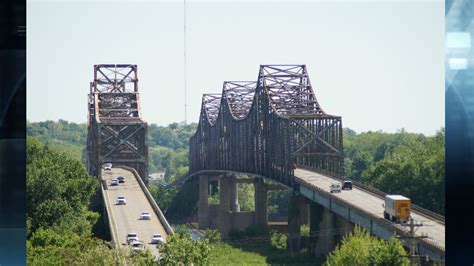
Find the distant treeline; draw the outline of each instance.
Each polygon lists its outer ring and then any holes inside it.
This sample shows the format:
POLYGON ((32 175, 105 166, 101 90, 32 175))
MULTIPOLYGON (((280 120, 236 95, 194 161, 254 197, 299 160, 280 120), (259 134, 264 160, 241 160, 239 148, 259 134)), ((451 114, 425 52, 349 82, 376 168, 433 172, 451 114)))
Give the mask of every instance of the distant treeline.
MULTIPOLYGON (((388 193, 401 194, 411 198, 414 203, 440 214, 444 214, 445 203, 444 198, 444 153, 445 149, 444 128, 442 128, 433 136, 406 132, 402 130, 396 133, 370 132, 357 133, 349 128, 344 128, 345 175, 349 178, 359 181, 388 193)), ((171 182, 185 176, 188 170, 188 157, 189 139, 195 132, 197 124, 174 123, 165 127, 154 124, 149 124, 149 172, 165 171, 165 182, 171 182)), ((51 148, 83 161, 83 151, 86 144, 87 132, 86 124, 71 123, 63 120, 28 123, 27 128, 27 134, 49 144, 51 148)), ((278 205, 286 203, 286 197, 270 195, 278 199, 278 205)), ((271 209, 278 209, 284 212, 287 207, 279 206, 271 206, 271 209)), ((249 195, 253 193, 241 193, 249 195)))

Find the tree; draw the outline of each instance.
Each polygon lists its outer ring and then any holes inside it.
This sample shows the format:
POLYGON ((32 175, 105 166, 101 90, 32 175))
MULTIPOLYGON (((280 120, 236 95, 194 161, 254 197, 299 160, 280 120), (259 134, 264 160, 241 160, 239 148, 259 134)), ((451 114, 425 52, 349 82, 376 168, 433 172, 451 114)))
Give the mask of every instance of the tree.
POLYGON ((396 266, 401 265, 409 265, 409 261, 406 253, 400 240, 394 237, 393 237, 387 242, 370 235, 370 234, 356 225, 354 231, 345 236, 342 241, 328 256, 324 265, 328 266, 337 265, 392 265, 396 266))
POLYGON ((77 233, 86 235, 90 234, 91 228, 98 218, 98 215, 87 210, 89 204, 98 187, 97 180, 89 176, 81 162, 70 158, 63 154, 57 152, 50 149, 48 145, 43 145, 37 139, 27 138, 27 175, 26 179, 28 196, 27 201, 27 216, 30 222, 30 230, 33 231, 41 227, 45 227, 55 226, 59 228, 69 228, 77 233))
POLYGON ((158 248, 162 257, 161 257, 159 261, 160 265, 205 265, 209 264, 211 247, 210 248, 208 240, 193 240, 183 234, 175 234, 167 238, 167 242, 158 244, 158 248))

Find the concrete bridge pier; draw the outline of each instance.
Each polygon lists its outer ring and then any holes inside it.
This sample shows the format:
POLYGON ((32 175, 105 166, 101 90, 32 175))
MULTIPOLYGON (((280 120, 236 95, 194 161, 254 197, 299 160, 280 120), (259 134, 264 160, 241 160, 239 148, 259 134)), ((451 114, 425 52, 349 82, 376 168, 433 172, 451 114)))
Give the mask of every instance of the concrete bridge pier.
POLYGON ((267 227, 268 225, 268 202, 267 193, 268 191, 263 179, 259 178, 257 178, 254 183, 255 187, 255 224, 260 226, 267 227))
POLYGON ((208 176, 201 175, 200 177, 199 175, 199 192, 198 213, 198 227, 201 231, 202 230, 209 228, 210 224, 209 206, 208 197, 208 193, 209 193, 208 189, 209 187, 208 176))
POLYGON ((225 176, 221 176, 219 180, 219 192, 220 202, 218 212, 218 227, 221 234, 225 239, 229 232, 232 228, 231 211, 231 187, 231 179, 225 176))
POLYGON ((294 252, 300 250, 300 217, 301 219, 300 212, 300 203, 299 205, 301 195, 294 193, 290 196, 288 210, 288 232, 289 236, 287 242, 287 248, 294 252))
POLYGON ((316 257, 325 257, 333 250, 343 237, 346 234, 352 230, 353 226, 350 222, 326 208, 311 201, 310 206, 310 235, 312 236, 310 239, 310 246, 316 257))
POLYGON ((240 207, 238 201, 238 188, 237 179, 235 175, 231 175, 230 177, 229 175, 230 193, 230 210, 233 212, 240 212, 240 207))

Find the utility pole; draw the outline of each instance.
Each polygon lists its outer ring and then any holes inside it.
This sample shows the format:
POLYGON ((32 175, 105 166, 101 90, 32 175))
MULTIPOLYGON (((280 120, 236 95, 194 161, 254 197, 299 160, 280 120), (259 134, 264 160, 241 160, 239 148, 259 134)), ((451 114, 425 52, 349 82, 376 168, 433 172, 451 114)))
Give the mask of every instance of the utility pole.
MULTIPOLYGON (((429 258, 426 256, 415 255, 415 249, 417 240, 429 237, 426 235, 416 236, 415 233, 415 227, 420 227, 424 225, 421 223, 415 223, 413 219, 411 217, 409 223, 410 224, 401 224, 404 226, 409 226, 409 230, 408 235, 407 235, 402 238, 407 238, 409 241, 409 254, 410 266, 416 265, 415 263, 415 259, 422 257, 429 258)), ((419 265, 420 260, 417 260, 417 264, 419 265)))

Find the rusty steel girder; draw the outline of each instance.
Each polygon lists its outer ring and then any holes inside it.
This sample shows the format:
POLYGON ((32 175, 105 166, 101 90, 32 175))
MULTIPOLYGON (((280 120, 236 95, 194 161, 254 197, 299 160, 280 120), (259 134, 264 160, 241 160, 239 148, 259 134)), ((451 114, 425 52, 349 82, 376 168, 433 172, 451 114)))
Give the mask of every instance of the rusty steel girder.
POLYGON ((90 175, 99 176, 101 167, 105 163, 111 163, 117 165, 125 165, 135 168, 145 182, 148 178, 147 164, 148 166, 147 123, 141 118, 140 102, 138 90, 137 65, 116 65, 94 65, 94 81, 90 83, 90 90, 88 106, 89 113, 87 151, 86 155, 87 167, 90 175))
POLYGON ((203 94, 199 123, 196 133, 190 140, 190 174, 207 170, 220 170, 242 172, 269 177, 292 187, 295 167, 304 167, 336 176, 343 176, 343 142, 341 117, 327 114, 320 106, 313 91, 305 65, 261 65, 257 81, 225 81, 221 94, 203 94))

